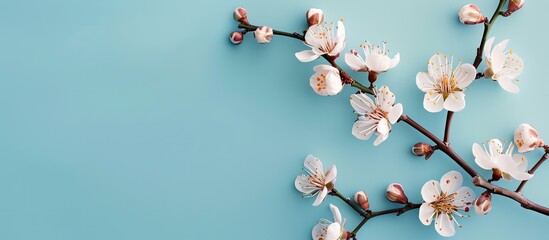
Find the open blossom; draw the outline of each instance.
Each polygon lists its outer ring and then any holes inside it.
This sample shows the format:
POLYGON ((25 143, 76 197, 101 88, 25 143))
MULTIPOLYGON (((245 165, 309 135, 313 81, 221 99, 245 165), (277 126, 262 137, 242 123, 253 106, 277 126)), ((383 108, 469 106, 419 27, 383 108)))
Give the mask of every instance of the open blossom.
POLYGON ((516 130, 514 134, 514 140, 518 148, 518 153, 522 153, 531 151, 538 147, 543 147, 545 144, 543 140, 540 137, 536 129, 532 125, 528 124, 521 124, 516 130))
POLYGON ((305 160, 304 165, 304 169, 308 174, 304 174, 298 175, 295 181, 295 187, 298 191, 302 192, 302 197, 310 197, 317 196, 312 206, 318 206, 327 196, 328 192, 332 190, 336 180, 337 172, 335 164, 324 173, 323 170, 323 165, 321 161, 317 158, 312 155, 308 155, 305 160))
POLYGON ((506 47, 509 41, 508 39, 504 40, 492 48, 495 37, 492 37, 487 40, 484 48, 484 52, 487 62, 487 66, 485 70, 485 76, 497 81, 502 88, 507 91, 513 93, 519 93, 519 88, 513 83, 523 70, 523 60, 511 50, 505 50, 506 47))
POLYGON ((475 161, 481 168, 494 171, 493 179, 497 180, 501 177, 509 181, 513 178, 521 181, 530 179, 533 175, 526 172, 527 164, 527 160, 523 155, 517 154, 511 154, 514 146, 512 142, 504 153, 500 139, 491 139, 488 144, 488 149, 481 147, 478 143, 473 144, 472 150, 475 157, 475 161))
POLYGON ((391 131, 391 124, 394 124, 399 119, 403 112, 402 103, 394 104, 395 100, 395 95, 391 92, 387 86, 383 86, 376 92, 375 99, 375 104, 369 97, 362 93, 355 94, 351 95, 350 103, 358 115, 358 118, 353 125, 352 134, 357 138, 361 140, 367 140, 374 134, 378 136, 374 142, 375 147, 387 139, 390 131, 391 131))
POLYGON ((359 46, 364 50, 365 57, 364 59, 355 51, 345 54, 345 61, 352 69, 356 71, 381 73, 389 70, 395 67, 399 63, 400 59, 399 52, 391 58, 388 55, 387 43, 383 42, 382 46, 375 46, 368 42, 366 42, 366 45, 359 46))
POLYGON ((321 219, 318 224, 315 225, 312 231, 312 238, 315 240, 347 240, 347 232, 344 227, 346 220, 342 218, 341 214, 338 208, 330 203, 330 210, 332 211, 334 222, 332 222, 326 219, 321 219))
POLYGON ((416 76, 416 83, 419 89, 425 93, 423 104, 425 109, 430 112, 438 112, 444 109, 455 112, 461 111, 465 106, 465 94, 463 93, 464 89, 472 83, 476 76, 476 70, 474 66, 470 64, 465 64, 461 65, 461 60, 458 64, 454 71, 453 66, 453 56, 450 61, 446 55, 443 56, 439 53, 437 53, 431 57, 428 63, 428 72, 419 72, 416 76))
POLYGON ((434 227, 439 234, 445 237, 453 236, 455 233, 454 221, 460 228, 461 226, 456 220, 454 215, 461 217, 464 216, 456 211, 460 210, 469 211, 469 207, 475 199, 475 193, 468 187, 461 187, 463 180, 462 175, 456 171, 451 171, 442 176, 441 181, 431 180, 424 184, 421 190, 421 194, 424 202, 420 207, 419 214, 420 221, 425 225, 430 225, 434 217, 435 223, 434 227))
POLYGON ((310 85, 315 92, 320 95, 325 96, 329 96, 338 94, 343 88, 343 84, 341 80, 340 74, 338 69, 333 67, 329 65, 318 65, 313 68, 315 72, 310 79, 310 85))
POLYGON ((328 54, 329 56, 336 57, 343 49, 345 45, 345 29, 342 21, 338 21, 337 34, 334 34, 334 28, 333 24, 328 24, 326 23, 319 25, 310 26, 305 35, 305 44, 312 48, 310 50, 306 50, 299 52, 295 54, 296 58, 302 62, 308 62, 312 61, 325 54, 328 54))

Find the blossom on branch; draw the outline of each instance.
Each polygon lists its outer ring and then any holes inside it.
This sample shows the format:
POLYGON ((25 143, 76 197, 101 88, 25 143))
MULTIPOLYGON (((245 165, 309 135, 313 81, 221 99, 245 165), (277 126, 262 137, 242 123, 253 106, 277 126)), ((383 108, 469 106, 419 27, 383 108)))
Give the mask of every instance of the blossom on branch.
POLYGON ((383 86, 375 93, 375 104, 369 97, 362 93, 355 94, 351 95, 350 101, 354 111, 358 114, 358 118, 355 122, 352 129, 352 134, 357 138, 361 140, 367 140, 374 134, 378 136, 374 142, 375 147, 387 139, 390 131, 391 131, 391 124, 394 124, 399 119, 403 112, 402 103, 394 104, 395 100, 395 95, 391 92, 387 86, 383 86))
POLYGON ((318 224, 315 225, 312 231, 312 238, 315 240, 346 240, 348 232, 346 231, 344 227, 346 220, 342 218, 341 214, 338 208, 334 205, 330 204, 330 210, 332 211, 334 222, 332 222, 326 219, 321 219, 318 224))
POLYGON ((310 79, 310 85, 315 92, 320 95, 325 96, 329 96, 338 94, 343 88, 343 84, 341 80, 340 74, 338 69, 333 67, 329 65, 318 65, 313 68, 315 72, 310 79))
POLYGON ((511 154, 514 146, 511 142, 504 153, 500 139, 491 139, 488 144, 488 149, 481 147, 478 143, 473 144, 472 150, 475 157, 475 161, 481 168, 493 171, 493 180, 499 180, 501 177, 509 182, 514 178, 521 181, 530 179, 533 175, 526 172, 527 166, 527 159, 523 155, 517 154, 511 154))
POLYGON ((308 155, 304 162, 304 169, 308 174, 302 174, 297 176, 294 184, 296 189, 302 193, 302 197, 312 197, 316 195, 316 198, 312 206, 317 206, 323 202, 327 195, 329 191, 333 189, 336 179, 337 173, 337 169, 335 165, 330 168, 324 173, 323 170, 323 165, 321 161, 317 158, 312 155, 308 155))
POLYGON ((350 66, 352 70, 362 72, 368 72, 381 73, 389 70, 395 67, 399 63, 400 59, 399 52, 391 58, 388 55, 387 43, 383 42, 382 46, 375 46, 368 42, 365 43, 367 44, 359 46, 363 49, 365 56, 364 60, 357 52, 353 50, 349 53, 345 53, 345 62, 350 66))
POLYGON ((345 45, 345 29, 342 21, 338 21, 337 28, 337 32, 338 33, 334 34, 334 28, 333 23, 331 24, 323 23, 325 24, 310 26, 305 35, 305 44, 311 48, 311 50, 306 50, 299 52, 295 54, 296 58, 302 62, 308 62, 312 61, 325 54, 327 54, 332 57, 337 57, 343 49, 345 45))
POLYGON ((519 153, 529 152, 539 147, 543 147, 545 144, 543 140, 540 137, 536 129, 532 125, 528 124, 521 124, 516 130, 514 134, 514 140, 517 145, 519 153))
POLYGON ((486 41, 484 49, 484 53, 487 60, 487 66, 485 70, 485 77, 490 78, 497 81, 502 88, 507 91, 513 93, 519 93, 519 88, 513 83, 523 70, 523 60, 511 50, 505 51, 505 49, 509 41, 508 39, 504 40, 498 44, 492 49, 492 45, 495 39, 494 36, 486 41))
POLYGON ((425 109, 430 112, 438 112, 444 109, 455 112, 461 111, 465 106, 465 94, 463 93, 464 89, 472 83, 476 76, 476 70, 474 66, 470 64, 461 64, 461 59, 455 69, 453 69, 453 55, 450 60, 446 55, 443 56, 439 53, 437 53, 431 57, 428 63, 428 72, 419 72, 416 76, 416 84, 421 91, 425 92, 423 104, 425 109))
POLYGON ((425 225, 430 225, 434 217, 435 221, 435 229, 441 236, 448 237, 455 235, 454 221, 460 228, 461 226, 456 220, 454 215, 461 217, 465 216, 457 212, 459 210, 469 211, 469 207, 475 199, 475 193, 468 187, 461 187, 463 180, 462 175, 456 171, 450 171, 441 178, 440 183, 435 180, 431 180, 424 184, 421 190, 421 194, 424 201, 419 210, 419 220, 425 225))

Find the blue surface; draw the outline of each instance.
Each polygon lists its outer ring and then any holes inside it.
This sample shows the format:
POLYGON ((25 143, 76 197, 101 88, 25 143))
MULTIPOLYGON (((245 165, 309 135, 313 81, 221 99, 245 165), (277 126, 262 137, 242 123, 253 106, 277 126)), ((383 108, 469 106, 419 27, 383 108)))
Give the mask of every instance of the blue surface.
MULTIPOLYGON (((445 113, 429 114, 422 107, 423 94, 415 85, 415 73, 426 70, 426 62, 435 52, 452 53, 472 62, 482 31, 482 26, 463 26, 457 20, 457 11, 466 1, 289 1, 198 1, 190 3, 176 0, 38 1, 19 0, 0 2, 0 239, 296 239, 309 239, 312 227, 320 217, 330 218, 328 203, 337 204, 348 221, 348 228, 353 229, 360 219, 338 199, 330 198, 319 207, 311 207, 312 199, 302 200, 292 185, 306 155, 312 152, 327 164, 338 164, 337 189, 350 196, 359 189, 368 192, 373 210, 395 207, 384 199, 385 187, 392 182, 402 182, 411 201, 420 201, 419 189, 426 180, 436 179, 458 166, 438 152, 428 162, 410 155, 411 145, 426 139, 406 125, 397 124, 386 142, 377 147, 354 138, 350 131, 355 116, 347 98, 356 90, 347 87, 338 97, 320 97, 310 89, 308 81, 313 66, 323 61, 301 64, 292 54, 307 48, 293 39, 275 37, 270 45, 258 45, 249 34, 241 46, 232 46, 226 36, 237 27, 231 16, 233 8, 241 5, 248 8, 251 22, 289 31, 300 31, 305 27, 304 14, 309 7, 324 8, 328 20, 344 18, 347 31, 347 51, 367 39, 374 42, 388 41, 392 53, 401 52, 401 64, 381 77, 379 84, 388 84, 404 107, 405 112, 440 136, 443 129, 445 113)), ((505 92, 493 81, 476 81, 466 92, 467 108, 455 116, 451 138, 454 148, 472 164, 471 144, 496 137, 510 141, 515 128, 522 122, 533 123, 542 135, 549 139, 547 104, 547 30, 549 19, 543 17, 549 2, 529 0, 524 8, 508 19, 500 18, 491 32, 497 42, 511 37, 510 47, 526 61, 518 96, 505 92)), ((486 216, 474 216, 462 220, 455 239, 514 239, 524 237, 541 239, 549 218, 520 208, 514 201, 494 196, 494 210, 486 216)), ((419 222, 416 209, 399 217, 388 216, 372 219, 360 233, 358 239, 440 239, 432 226, 426 227, 419 222)), ((543 205, 549 206, 549 166, 544 165, 524 190, 525 195, 543 205)), ((489 16, 497 1, 475 1, 489 16)), ((531 166, 541 153, 528 154, 531 166)), ((356 78, 365 80, 365 75, 353 74, 356 78)), ((503 186, 516 186, 516 181, 503 186)))

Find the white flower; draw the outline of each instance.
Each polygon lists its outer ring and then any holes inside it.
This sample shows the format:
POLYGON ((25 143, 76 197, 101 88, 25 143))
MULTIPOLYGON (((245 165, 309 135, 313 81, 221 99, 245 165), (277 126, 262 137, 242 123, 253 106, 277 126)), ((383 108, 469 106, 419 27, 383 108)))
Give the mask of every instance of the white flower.
POLYGON ((329 25, 325 23, 321 25, 316 25, 309 27, 305 35, 305 44, 312 48, 311 50, 306 50, 299 52, 295 54, 296 58, 302 62, 308 62, 312 61, 316 59, 322 55, 327 54, 333 57, 337 56, 343 49, 345 45, 345 29, 342 21, 338 21, 337 34, 338 35, 334 35, 334 28, 333 23, 329 25))
POLYGON ((536 129, 532 125, 528 124, 521 124, 516 130, 514 134, 514 138, 515 142, 518 147, 518 153, 522 153, 531 151, 538 147, 542 147, 545 145, 544 141, 540 138, 538 133, 536 129))
POLYGON ((311 76, 310 81, 310 85, 315 92, 320 95, 325 96, 329 96, 338 94, 342 90, 343 86, 339 72, 339 70, 329 65, 318 65, 313 68, 315 74, 311 76))
POLYGON ((255 37, 257 42, 263 44, 269 43, 271 40, 273 36, 273 29, 267 26, 259 26, 254 32, 254 37, 255 37))
POLYGON ((439 52, 431 57, 428 63, 428 73, 420 72, 416 75, 416 83, 419 89, 425 93, 423 105, 426 110, 430 112, 440 112, 443 108, 454 112, 461 111, 465 106, 465 94, 463 93, 463 89, 470 85, 476 76, 476 70, 472 64, 465 64, 461 65, 461 60, 453 71, 453 56, 450 62, 445 54, 443 57, 439 52))
POLYGON ((486 41, 484 49, 484 53, 487 60, 487 66, 485 70, 485 77, 490 78, 497 81, 502 88, 507 91, 513 93, 519 93, 519 88, 513 83, 523 70, 523 60, 511 50, 505 51, 505 49, 509 41, 508 39, 504 40, 498 44, 492 49, 492 45, 495 38, 493 37, 486 41))
POLYGON ((358 118, 353 125, 352 134, 357 138, 361 140, 368 140, 374 133, 378 136, 374 142, 374 146, 378 145, 382 142, 386 140, 391 130, 391 124, 394 124, 399 119, 403 112, 402 103, 394 104, 395 99, 395 95, 391 92, 387 86, 382 86, 377 92, 375 96, 375 103, 367 96, 362 93, 351 95, 350 102, 355 111, 358 115, 358 118))
POLYGON ((322 203, 327 196, 328 192, 332 190, 336 180, 337 172, 335 164, 324 173, 323 170, 323 165, 321 161, 317 158, 312 155, 308 155, 305 160, 304 165, 304 170, 308 173, 304 174, 298 175, 295 181, 295 187, 298 191, 302 192, 302 197, 310 197, 317 196, 312 206, 317 206, 322 203))
POLYGON ((521 181, 530 179, 533 175, 526 172, 527 164, 527 160, 523 155, 517 154, 511 154, 514 146, 511 142, 505 152, 503 152, 502 144, 499 139, 491 139, 488 144, 488 150, 475 143, 472 148, 473 154, 475 157, 475 162, 482 168, 488 170, 494 170, 494 178, 502 177, 506 180, 510 181, 514 178, 521 181))
POLYGON ((435 223, 434 227, 439 234, 445 237, 449 237, 455 235, 454 221, 460 228, 461 226, 457 221, 454 216, 464 217, 456 211, 459 210, 469 211, 469 207, 475 198, 475 193, 468 187, 461 187, 463 181, 462 176, 458 171, 451 171, 442 176, 440 182, 431 180, 424 184, 421 190, 421 194, 424 201, 419 210, 419 220, 425 225, 430 225, 434 217, 435 223))
POLYGON ((365 58, 364 60, 355 50, 354 52, 345 54, 345 61, 354 71, 369 72, 381 73, 389 70, 395 67, 399 63, 400 59, 400 56, 398 52, 393 58, 388 57, 387 43, 384 41, 382 46, 375 46, 368 42, 366 42, 366 45, 359 46, 364 50, 365 58))
POLYGON ((335 205, 330 204, 330 208, 333 214, 334 222, 325 219, 321 219, 319 223, 315 225, 312 231, 312 238, 315 240, 345 240, 347 236, 347 232, 344 227, 346 220, 342 218, 339 210, 335 205))

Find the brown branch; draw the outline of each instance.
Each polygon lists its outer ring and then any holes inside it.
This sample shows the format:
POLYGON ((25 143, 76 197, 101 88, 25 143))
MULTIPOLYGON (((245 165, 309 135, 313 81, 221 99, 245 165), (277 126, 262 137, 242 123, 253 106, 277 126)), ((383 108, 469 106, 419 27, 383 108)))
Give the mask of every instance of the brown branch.
MULTIPOLYGON (((547 148, 545 148, 545 152, 535 165, 527 172, 530 174, 534 174, 534 173, 549 156, 549 149, 547 148)), ((515 192, 519 193, 525 185, 528 180, 523 180, 515 191, 515 192)))
POLYGON ((450 129, 452 118, 454 114, 454 112, 452 111, 448 111, 446 120, 444 136, 443 141, 446 145, 449 145, 449 139, 450 129))
POLYGON ((505 4, 508 0, 500 0, 498 6, 494 12, 490 20, 484 23, 484 29, 483 34, 480 45, 477 49, 477 52, 473 65, 475 68, 479 68, 478 67, 482 61, 482 55, 486 40, 490 30, 493 24, 496 20, 505 4))
POLYGON ((409 202, 404 206, 404 207, 391 209, 375 212, 369 212, 359 224, 351 233, 352 237, 356 236, 356 234, 363 226, 369 219, 380 216, 388 214, 394 213, 398 216, 402 214, 407 211, 418 208, 422 205, 409 202))

